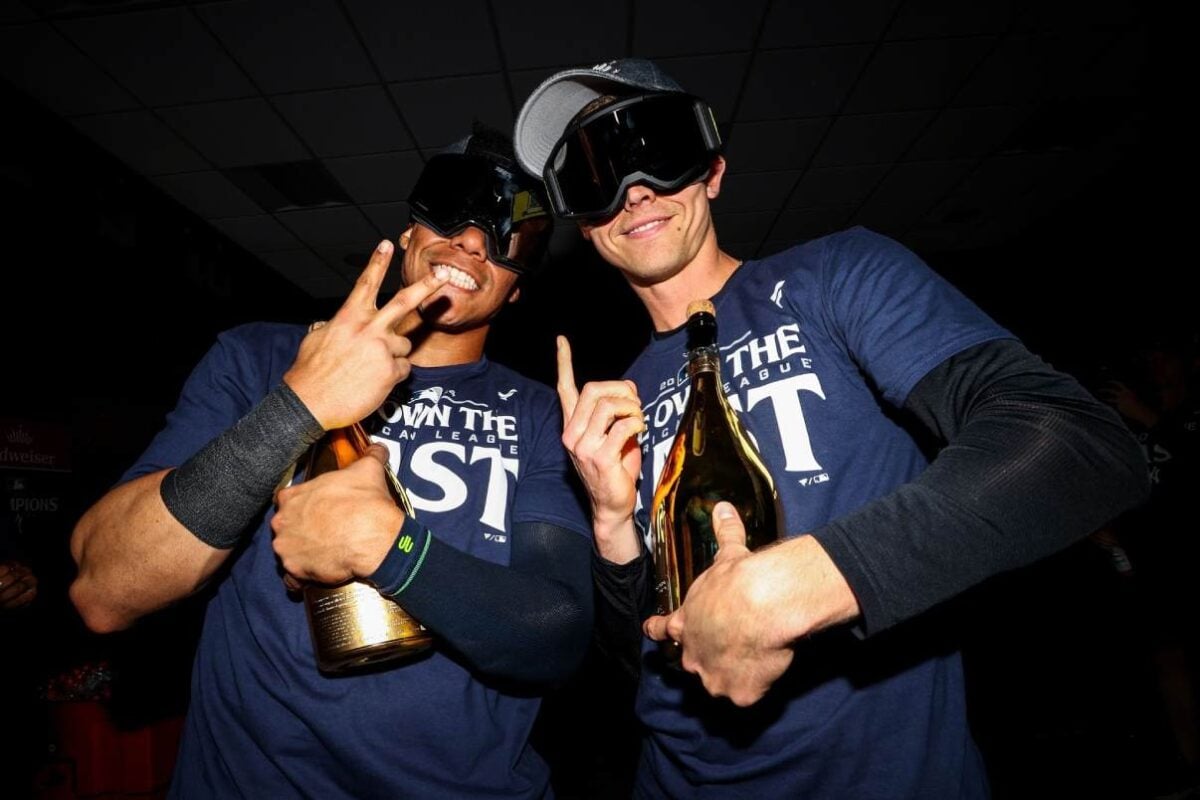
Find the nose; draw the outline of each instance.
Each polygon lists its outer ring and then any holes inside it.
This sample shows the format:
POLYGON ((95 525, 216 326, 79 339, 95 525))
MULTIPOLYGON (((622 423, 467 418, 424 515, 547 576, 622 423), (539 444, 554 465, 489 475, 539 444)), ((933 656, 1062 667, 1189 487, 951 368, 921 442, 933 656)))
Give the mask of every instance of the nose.
POLYGON ((632 209, 644 202, 650 202, 654 200, 656 196, 655 192, 651 187, 640 184, 636 184, 626 189, 626 194, 624 207, 627 209, 632 209))
POLYGON ((450 241, 452 245, 473 257, 482 260, 487 258, 487 249, 486 236, 480 228, 473 226, 468 226, 453 236, 450 241))

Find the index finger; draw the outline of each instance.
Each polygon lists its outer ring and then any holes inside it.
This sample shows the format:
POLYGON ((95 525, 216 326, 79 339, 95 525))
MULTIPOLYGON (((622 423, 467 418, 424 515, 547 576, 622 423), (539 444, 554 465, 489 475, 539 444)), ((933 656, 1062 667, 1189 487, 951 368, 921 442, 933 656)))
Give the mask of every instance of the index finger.
POLYGON ((374 309, 379 289, 389 266, 394 247, 389 240, 384 239, 377 246, 372 253, 367 265, 360 274, 342 307, 348 307, 353 305, 364 306, 374 309))
POLYGON ((402 319, 417 308, 426 299, 446 283, 449 278, 449 270, 443 266, 438 266, 418 281, 398 291, 385 305, 380 308, 378 317, 382 323, 391 328, 402 319))
POLYGON ((572 354, 569 342, 566 337, 561 335, 556 337, 557 347, 557 389, 562 409, 564 429, 573 412, 579 400, 579 393, 573 370, 572 354))

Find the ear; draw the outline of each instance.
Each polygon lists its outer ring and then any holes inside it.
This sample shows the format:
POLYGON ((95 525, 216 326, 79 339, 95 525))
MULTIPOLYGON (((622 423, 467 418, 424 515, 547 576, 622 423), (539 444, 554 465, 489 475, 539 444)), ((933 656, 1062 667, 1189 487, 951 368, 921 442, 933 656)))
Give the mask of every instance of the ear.
POLYGON ((723 156, 718 155, 714 157, 711 170, 709 176, 705 181, 706 189, 706 194, 709 200, 714 200, 719 196, 723 177, 726 170, 726 162, 723 156))
POLYGON ((406 250, 411 239, 413 228, 413 224, 409 224, 400 235, 398 239, 398 245, 401 250, 406 250))
POLYGON ((585 241, 591 241, 592 226, 585 221, 578 221, 577 226, 581 234, 585 241))
POLYGON ((506 302, 511 303, 516 303, 520 296, 520 284, 515 284, 506 302))

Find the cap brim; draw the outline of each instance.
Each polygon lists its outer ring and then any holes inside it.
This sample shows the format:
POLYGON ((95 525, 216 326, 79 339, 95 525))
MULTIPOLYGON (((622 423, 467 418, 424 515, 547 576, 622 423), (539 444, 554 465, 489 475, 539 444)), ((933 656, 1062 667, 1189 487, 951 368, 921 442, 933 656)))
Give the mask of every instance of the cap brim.
POLYGON ((581 77, 595 78, 590 71, 582 71, 577 75, 561 72, 539 85, 529 97, 522 108, 514 129, 514 148, 519 162, 524 169, 540 179, 546 162, 559 138, 572 118, 590 102, 602 94, 599 90, 581 81, 581 77))

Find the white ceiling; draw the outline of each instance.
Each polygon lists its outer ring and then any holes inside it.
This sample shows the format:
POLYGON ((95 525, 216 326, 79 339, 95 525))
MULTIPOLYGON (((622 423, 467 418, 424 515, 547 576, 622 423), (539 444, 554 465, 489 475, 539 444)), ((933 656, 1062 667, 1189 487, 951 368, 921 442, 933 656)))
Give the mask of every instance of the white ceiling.
MULTIPOLYGON (((30 95, 315 298, 342 296, 375 241, 396 234, 408 217, 404 200, 427 155, 463 135, 474 119, 509 130, 524 95, 555 69, 629 54, 655 58, 689 89, 710 99, 726 131, 731 176, 715 210, 723 245, 738 256, 760 255, 852 223, 867 224, 926 253, 1003 244, 1059 210, 1129 152, 1141 135, 1146 30, 1133 3, 1020 0, 654 0, 598 4, 475 0, 406 3, 371 0, 156 2, 149 0, 0 0, 0 76, 30 95), (315 205, 269 203, 248 187, 280 165, 301 163, 326 170, 337 195, 315 205)), ((566 253, 576 238, 569 226, 559 226, 554 252, 566 253)))

